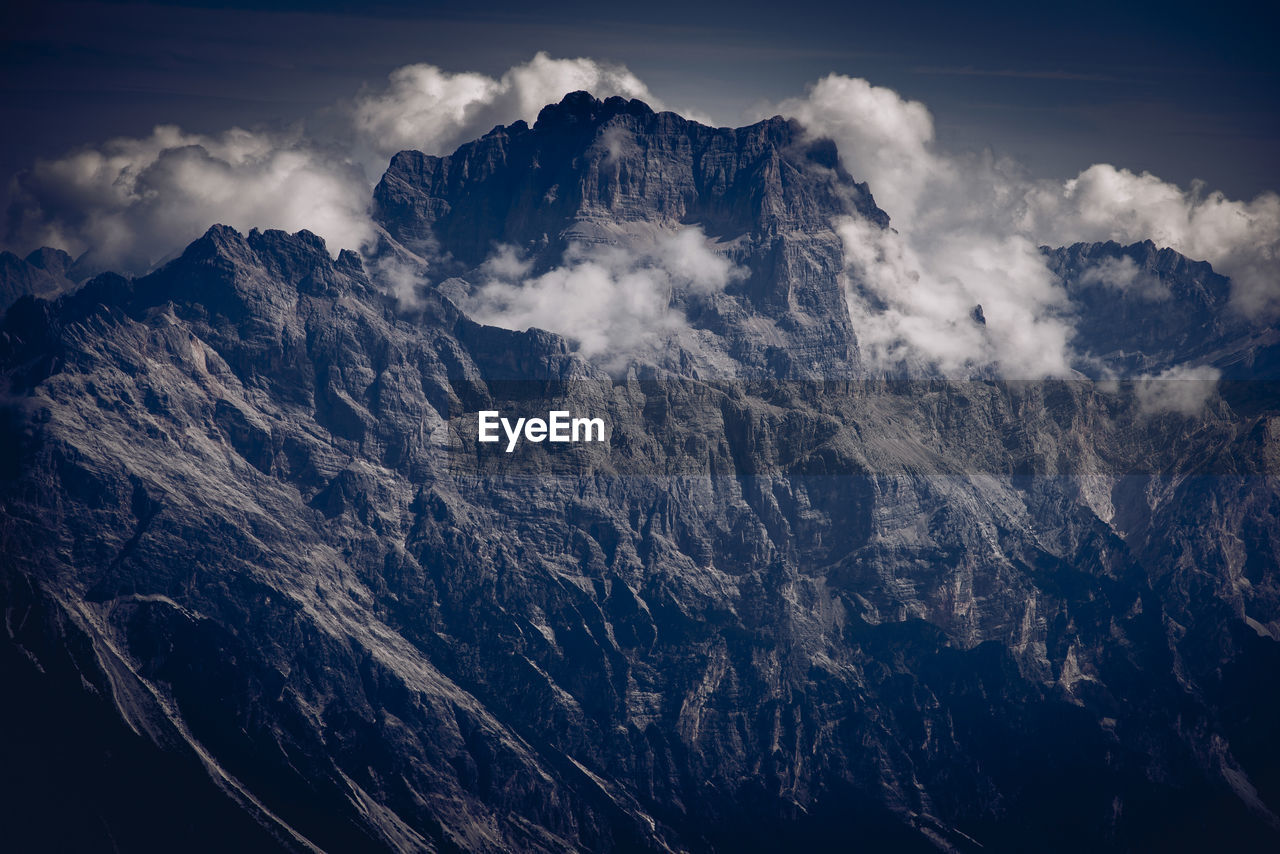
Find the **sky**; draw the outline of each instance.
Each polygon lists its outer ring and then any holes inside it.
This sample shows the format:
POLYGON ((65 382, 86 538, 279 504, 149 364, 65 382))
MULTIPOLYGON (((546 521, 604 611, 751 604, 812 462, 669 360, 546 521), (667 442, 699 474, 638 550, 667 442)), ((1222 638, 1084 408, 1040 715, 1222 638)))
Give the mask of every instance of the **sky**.
POLYGON ((941 144, 958 149, 990 149, 1019 161, 1040 177, 1067 177, 1098 161, 1152 173, 1184 186, 1197 178, 1237 199, 1280 187, 1280 67, 1273 41, 1280 15, 1255 4, 1209 3, 823 3, 682 2, 533 4, 525 2, 368 4, 318 1, 271 4, 9 3, 2 14, 0 64, 0 174, 10 175, 39 158, 118 135, 140 136, 158 123, 173 123, 196 133, 306 118, 381 81, 397 66, 426 62, 448 70, 497 74, 537 53, 623 63, 671 108, 693 110, 722 124, 741 124, 760 104, 781 101, 831 71, 864 79, 929 105, 941 144))
MULTIPOLYGON (((313 230, 336 249, 371 246, 370 190, 394 152, 409 147, 440 155, 500 124, 534 119, 542 106, 575 89, 634 97, 715 125, 739 126, 779 113, 836 142, 844 167, 870 187, 895 229, 870 228, 866 222, 833 223, 845 246, 849 307, 864 346, 887 360, 918 359, 957 374, 988 363, 1049 377, 1080 364, 1069 305, 1038 247, 1096 240, 1153 241, 1212 264, 1232 279, 1232 307, 1260 323, 1280 321, 1280 71, 1272 43, 1280 14, 1236 3, 1024 4, 746 2, 532 3, 352 3, 317 0, 263 6, 247 3, 9 3, 0 14, 0 176, 5 176, 0 247, 20 252, 51 244, 82 258, 81 269, 142 273, 171 257, 212 224, 313 230), (984 328, 965 322, 974 304, 983 306, 984 328)), ((515 278, 494 277, 471 308, 490 322, 517 328, 556 321, 557 294, 582 293, 590 310, 562 331, 588 350, 593 339, 646 337, 682 325, 666 313, 667 293, 685 273, 654 263, 654 252, 701 269, 710 262, 691 231, 662 246, 607 256, 569 255, 561 272, 536 278, 494 256, 515 278), (651 300, 632 305, 639 275, 651 300)), ((1140 276, 1099 270, 1099 281, 1159 306, 1140 276)), ((410 295, 425 283, 385 270, 389 291, 410 295)), ((723 288, 733 276, 722 270, 708 280, 723 288)))

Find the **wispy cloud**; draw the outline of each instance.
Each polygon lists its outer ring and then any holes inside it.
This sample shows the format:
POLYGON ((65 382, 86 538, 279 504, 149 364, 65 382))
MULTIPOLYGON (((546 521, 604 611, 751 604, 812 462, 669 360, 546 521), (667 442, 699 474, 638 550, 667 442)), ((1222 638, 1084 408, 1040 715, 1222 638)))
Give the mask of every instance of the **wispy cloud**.
POLYGON ((462 301, 463 307, 481 322, 512 329, 540 328, 562 334, 575 342, 580 352, 611 369, 619 369, 635 357, 664 348, 668 340, 689 326, 677 303, 683 298, 717 294, 743 273, 710 245, 700 229, 690 227, 663 233, 625 245, 572 244, 564 255, 562 264, 540 275, 530 276, 530 266, 512 247, 500 247, 480 268, 482 283, 462 301))
POLYGON ((1215 395, 1221 372, 1210 366, 1175 366, 1157 375, 1145 375, 1137 379, 1133 386, 1135 395, 1140 411, 1149 416, 1172 414, 1191 416, 1199 414, 1215 395))

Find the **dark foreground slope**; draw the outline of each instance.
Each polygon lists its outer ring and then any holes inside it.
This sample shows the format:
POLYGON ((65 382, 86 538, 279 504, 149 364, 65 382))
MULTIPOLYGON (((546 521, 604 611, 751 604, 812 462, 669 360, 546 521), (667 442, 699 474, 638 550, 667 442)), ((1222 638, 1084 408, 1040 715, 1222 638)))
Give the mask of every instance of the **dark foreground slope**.
MULTIPOLYGON (((4 616, 4 827, 28 847, 392 850, 1204 850, 1273 850, 1280 837, 1280 737, 1270 722, 1278 701, 1280 412, 1264 392, 1244 412, 1216 392, 1195 416, 1155 410, 1139 388, 1085 383, 890 381, 859 372, 813 380, 745 352, 752 316, 809 334, 840 264, 825 234, 785 228, 761 255, 770 218, 748 207, 737 225, 741 262, 763 283, 768 257, 804 261, 787 288, 823 292, 772 303, 747 286, 725 295, 733 357, 758 368, 747 383, 641 368, 617 378, 592 367, 557 336, 479 326, 429 289, 411 313, 396 309, 351 252, 332 260, 314 235, 213 229, 163 270, 134 281, 106 275, 52 304, 24 298, 7 313, 0 336, 6 391, 0 545, 4 616), (486 457, 466 440, 476 409, 543 410, 559 400, 610 422, 609 446, 486 457)), ((786 165, 769 211, 799 223, 823 188, 850 181, 782 137, 784 122, 737 133, 738 148, 786 165)), ((392 168, 406 188, 425 186, 421 211, 474 206, 485 169, 448 186, 392 168)), ((444 228, 382 204, 390 240, 432 237, 434 258, 467 257, 444 228)), ((613 119, 599 102, 569 101, 589 144, 613 119)), ((635 199, 668 198, 668 163, 635 199)), ((820 335, 848 335, 841 358, 858 352, 845 316, 820 335)), ((421 175, 442 175, 458 163, 417 158, 421 175)), ((613 105, 635 121, 673 125, 674 119, 613 105)), ((717 228, 687 205, 673 222, 717 228)), ((669 147, 662 159, 692 163, 694 148, 669 147)), ((492 239, 517 244, 520 232, 505 224, 492 239)), ((584 218, 570 212, 547 245, 584 218)))

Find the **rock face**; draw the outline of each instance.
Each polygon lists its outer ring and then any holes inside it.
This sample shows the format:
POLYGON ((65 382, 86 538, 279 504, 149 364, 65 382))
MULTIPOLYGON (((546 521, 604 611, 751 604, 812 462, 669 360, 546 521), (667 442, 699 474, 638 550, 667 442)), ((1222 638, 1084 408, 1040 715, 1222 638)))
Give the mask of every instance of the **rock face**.
MULTIPOLYGON (((1280 406, 1256 389, 1245 408, 1215 393, 1195 415, 1153 406, 1144 386, 884 380, 861 369, 841 296, 831 215, 883 216, 826 149, 781 120, 717 131, 629 102, 571 96, 530 127, 501 128, 445 159, 401 153, 376 192, 389 247, 427 260, 440 275, 469 276, 499 242, 521 247, 546 268, 569 241, 617 239, 646 226, 697 225, 750 273, 701 328, 745 370, 713 378, 658 364, 609 375, 554 334, 480 326, 432 288, 409 311, 384 294, 356 254, 331 257, 315 235, 212 229, 166 267, 136 281, 105 274, 58 300, 19 299, 0 327, 6 406, 0 425, 0 564, 5 692, 4 827, 21 848, 168 848, 180 834, 212 849, 553 851, 874 850, 1198 850, 1227 838, 1236 850, 1273 850, 1280 836, 1280 735, 1271 724, 1280 665, 1280 406), (610 423, 609 445, 480 455, 466 433, 477 409, 537 411, 563 400, 610 423), (824 341, 840 340, 818 380, 803 371, 824 341)), ((1232 332, 1219 276, 1178 256, 1104 245, 1053 253, 1083 311, 1113 311, 1104 294, 1133 285, 1127 264, 1087 277, 1103 258, 1127 257, 1168 287, 1169 323, 1134 332, 1135 366, 1174 365, 1177 352, 1241 354, 1262 331, 1232 332)), ((1080 328, 1098 353, 1125 331, 1112 317, 1092 318, 1080 328)))

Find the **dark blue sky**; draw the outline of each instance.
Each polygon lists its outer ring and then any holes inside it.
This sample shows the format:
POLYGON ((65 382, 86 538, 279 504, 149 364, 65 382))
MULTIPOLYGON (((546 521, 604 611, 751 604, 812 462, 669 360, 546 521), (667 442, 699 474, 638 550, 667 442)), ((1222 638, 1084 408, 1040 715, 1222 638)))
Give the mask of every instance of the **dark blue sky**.
POLYGON ((413 61, 496 74, 544 49, 554 56, 587 56, 624 63, 671 107, 694 107, 723 123, 738 123, 754 104, 800 94, 804 85, 831 71, 865 78, 930 106, 947 149, 992 149, 1019 159, 1039 176, 1065 177, 1096 161, 1147 171, 1184 185, 1197 177, 1237 198, 1280 188, 1280 65, 1276 58, 1277 11, 1243 4, 1029 4, 733 2, 562 3, 534 10, 539 4, 501 0, 477 10, 467 3, 378 4, 290 2, 265 10, 260 4, 10 3, 1 14, 0 89, 0 172, 7 176, 37 157, 122 134, 141 135, 162 121, 200 132, 303 119, 368 85, 380 85, 390 70, 413 61))

